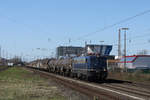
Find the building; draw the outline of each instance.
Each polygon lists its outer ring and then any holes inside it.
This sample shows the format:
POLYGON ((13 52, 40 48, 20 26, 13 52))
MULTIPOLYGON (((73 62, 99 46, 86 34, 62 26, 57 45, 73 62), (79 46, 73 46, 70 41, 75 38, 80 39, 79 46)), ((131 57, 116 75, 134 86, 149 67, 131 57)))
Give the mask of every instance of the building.
POLYGON ((57 58, 64 56, 72 56, 84 54, 85 48, 84 47, 80 47, 68 46, 59 46, 58 48, 57 46, 56 53, 57 58))
POLYGON ((124 65, 126 62, 126 68, 129 69, 150 69, 150 55, 135 55, 131 56, 127 56, 123 58, 122 57, 118 64, 120 68, 125 68, 124 65))
POLYGON ((119 70, 118 69, 118 65, 119 59, 108 59, 107 62, 107 66, 108 70, 113 71, 119 70))
POLYGON ((8 60, 4 58, 0 58, 0 66, 5 65, 7 65, 8 60))

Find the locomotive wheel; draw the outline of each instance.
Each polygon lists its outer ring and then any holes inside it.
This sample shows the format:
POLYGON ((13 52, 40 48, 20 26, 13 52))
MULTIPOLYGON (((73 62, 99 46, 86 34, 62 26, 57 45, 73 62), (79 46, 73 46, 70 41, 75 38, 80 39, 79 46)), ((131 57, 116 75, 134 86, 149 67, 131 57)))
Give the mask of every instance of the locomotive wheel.
POLYGON ((86 80, 86 75, 83 75, 83 80, 86 80))
POLYGON ((63 77, 63 72, 61 70, 60 75, 62 75, 63 77))
POLYGON ((86 76, 86 80, 92 82, 93 81, 92 77, 88 76, 86 76))
POLYGON ((107 77, 108 73, 106 72, 104 72, 103 75, 103 80, 105 81, 107 77))
POLYGON ((77 73, 74 73, 74 78, 78 78, 78 77, 77 73))
POLYGON ((84 74, 80 74, 80 77, 78 77, 82 80, 84 80, 85 79, 85 75, 84 74))
POLYGON ((79 73, 77 73, 77 78, 80 79, 81 78, 81 74, 79 73))
POLYGON ((74 78, 74 73, 71 73, 70 76, 72 78, 74 78))
POLYGON ((70 77, 71 73, 70 75, 70 72, 67 72, 67 76, 70 77))

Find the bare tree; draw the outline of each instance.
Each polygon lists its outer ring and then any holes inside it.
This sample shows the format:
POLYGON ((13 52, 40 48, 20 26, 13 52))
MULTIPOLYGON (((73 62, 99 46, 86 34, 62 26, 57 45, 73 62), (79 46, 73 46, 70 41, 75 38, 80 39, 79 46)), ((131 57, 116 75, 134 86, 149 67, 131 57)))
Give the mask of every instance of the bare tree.
POLYGON ((142 50, 136 53, 139 55, 147 55, 148 54, 148 50, 144 49, 145 50, 142 50))

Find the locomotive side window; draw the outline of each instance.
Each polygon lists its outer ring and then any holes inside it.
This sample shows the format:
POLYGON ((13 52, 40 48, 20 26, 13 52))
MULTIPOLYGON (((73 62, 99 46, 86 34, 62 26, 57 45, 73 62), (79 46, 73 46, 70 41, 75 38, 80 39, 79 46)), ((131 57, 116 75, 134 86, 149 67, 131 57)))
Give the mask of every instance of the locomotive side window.
POLYGON ((92 57, 90 58, 91 66, 92 67, 97 67, 99 62, 97 58, 96 57, 92 57))
POLYGON ((88 62, 87 57, 85 62, 87 63, 88 62))
POLYGON ((90 62, 92 67, 96 68, 105 67, 106 65, 106 59, 105 58, 97 57, 91 57, 90 62))

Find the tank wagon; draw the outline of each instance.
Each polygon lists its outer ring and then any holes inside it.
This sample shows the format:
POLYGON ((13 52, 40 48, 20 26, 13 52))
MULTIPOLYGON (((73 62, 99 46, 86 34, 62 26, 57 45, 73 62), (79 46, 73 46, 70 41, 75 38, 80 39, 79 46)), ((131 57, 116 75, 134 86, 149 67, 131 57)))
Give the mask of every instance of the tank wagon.
POLYGON ((38 59, 38 60, 33 61, 26 65, 29 67, 31 67, 37 69, 43 70, 47 70, 48 66, 49 59, 45 59, 41 60, 38 59))
POLYGON ((63 58, 59 59, 50 59, 48 63, 46 64, 48 64, 48 68, 46 68, 50 71, 49 72, 57 73, 58 74, 70 76, 72 68, 72 58, 63 58))

